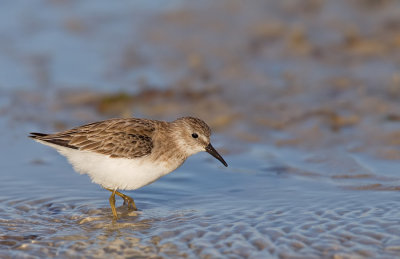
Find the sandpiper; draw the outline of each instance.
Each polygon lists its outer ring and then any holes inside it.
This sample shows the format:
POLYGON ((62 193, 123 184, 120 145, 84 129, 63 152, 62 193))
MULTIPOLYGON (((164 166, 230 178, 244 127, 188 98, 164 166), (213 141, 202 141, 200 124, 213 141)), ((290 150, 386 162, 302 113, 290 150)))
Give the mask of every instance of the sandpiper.
POLYGON ((92 123, 54 134, 30 133, 30 137, 39 142, 54 148, 61 154, 65 156, 73 166, 75 170, 81 174, 88 174, 94 183, 100 184, 104 188, 112 192, 109 200, 114 219, 118 219, 115 204, 115 194, 121 197, 130 209, 136 210, 136 206, 132 198, 117 190, 135 190, 151 183, 181 166, 188 157, 201 151, 206 151, 220 161, 224 166, 228 165, 210 143, 211 130, 208 125, 200 119, 192 117, 183 117, 171 122, 135 118, 119 119, 111 119, 92 123))

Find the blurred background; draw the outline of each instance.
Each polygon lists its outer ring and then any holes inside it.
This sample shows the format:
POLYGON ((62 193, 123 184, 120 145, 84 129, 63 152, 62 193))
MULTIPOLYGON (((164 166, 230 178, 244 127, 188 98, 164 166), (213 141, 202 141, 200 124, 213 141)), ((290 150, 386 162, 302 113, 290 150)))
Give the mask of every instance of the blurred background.
POLYGON ((44 0, 15 1, 5 0, 0 3, 0 188, 0 256, 9 257, 33 255, 38 257, 103 256, 126 257, 194 257, 211 258, 224 256, 258 258, 272 257, 287 258, 392 258, 400 255, 400 174, 400 2, 395 0, 364 0, 202 1, 162 0, 108 1, 44 0), (119 209, 125 216, 117 223, 112 223, 108 203, 108 193, 90 182, 88 177, 78 175, 57 153, 26 138, 29 132, 52 132, 99 120, 117 117, 140 117, 169 120, 188 115, 203 118, 214 130, 213 141, 230 166, 226 170, 205 153, 191 158, 179 170, 140 190, 131 193, 141 211, 134 213, 119 209))

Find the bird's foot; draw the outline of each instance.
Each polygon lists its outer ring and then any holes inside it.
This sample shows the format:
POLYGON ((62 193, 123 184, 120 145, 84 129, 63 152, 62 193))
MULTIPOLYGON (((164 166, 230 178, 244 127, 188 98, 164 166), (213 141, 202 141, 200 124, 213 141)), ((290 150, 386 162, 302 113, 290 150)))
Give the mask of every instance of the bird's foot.
POLYGON ((128 207, 128 209, 136 211, 137 209, 136 205, 135 205, 134 201, 131 197, 127 196, 123 197, 124 201, 124 205, 127 205, 128 207))

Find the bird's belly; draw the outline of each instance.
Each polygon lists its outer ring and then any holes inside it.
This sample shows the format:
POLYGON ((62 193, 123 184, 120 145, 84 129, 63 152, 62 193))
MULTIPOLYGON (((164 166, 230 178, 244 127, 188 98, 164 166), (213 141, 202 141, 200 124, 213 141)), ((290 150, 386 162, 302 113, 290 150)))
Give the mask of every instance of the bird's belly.
POLYGON ((174 170, 178 167, 173 165, 169 166, 165 163, 152 162, 149 158, 138 158, 134 159, 120 158, 113 158, 92 152, 67 149, 68 150, 59 150, 60 153, 67 157, 69 161, 73 166, 76 171, 82 174, 88 174, 92 180, 94 182, 110 189, 131 190, 137 189, 151 183, 174 170))

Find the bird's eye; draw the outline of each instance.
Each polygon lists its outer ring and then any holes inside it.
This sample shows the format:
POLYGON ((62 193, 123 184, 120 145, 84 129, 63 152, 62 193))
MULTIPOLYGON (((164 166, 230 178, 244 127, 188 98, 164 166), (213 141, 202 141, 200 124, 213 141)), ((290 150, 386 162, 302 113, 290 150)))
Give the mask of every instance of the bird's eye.
POLYGON ((198 134, 197 133, 193 133, 192 136, 194 138, 198 138, 198 134))

